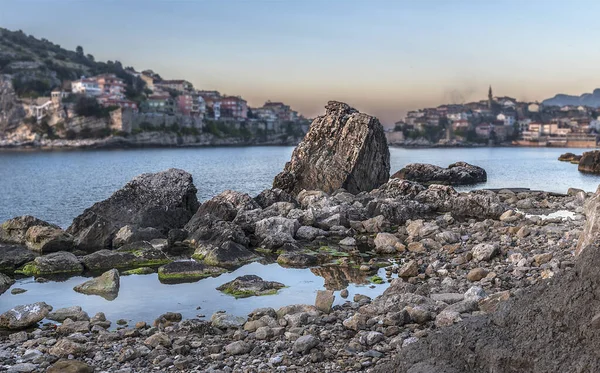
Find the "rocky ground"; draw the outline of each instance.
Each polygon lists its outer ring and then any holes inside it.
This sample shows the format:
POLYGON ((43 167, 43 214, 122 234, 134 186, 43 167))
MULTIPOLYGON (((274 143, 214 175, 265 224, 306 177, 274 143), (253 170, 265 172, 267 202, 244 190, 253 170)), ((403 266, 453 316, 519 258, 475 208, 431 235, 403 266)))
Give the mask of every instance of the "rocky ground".
MULTIPOLYGON (((584 222, 582 205, 587 194, 574 189, 567 197, 535 192, 513 193, 507 190, 487 197, 502 207, 495 218, 477 218, 461 217, 457 210, 423 215, 423 219, 408 219, 402 224, 394 224, 382 216, 374 221, 362 221, 362 229, 347 228, 343 235, 358 241, 365 240, 378 254, 376 261, 362 264, 368 268, 381 259, 396 258, 397 264, 387 266, 387 274, 399 274, 384 294, 374 299, 358 296, 330 310, 330 294, 321 294, 315 305, 298 305, 274 309, 257 309, 245 319, 225 314, 214 314, 210 321, 182 320, 179 314, 163 314, 153 324, 117 325, 115 319, 108 323, 101 314, 90 317, 78 308, 58 311, 59 316, 49 315, 60 324, 45 324, 41 327, 5 335, 0 341, 0 363, 3 369, 16 372, 43 371, 54 364, 71 365, 83 362, 97 371, 116 372, 175 371, 222 372, 258 372, 281 371, 315 372, 366 371, 391 361, 396 352, 440 329, 481 314, 493 312, 502 303, 520 291, 573 268, 576 243, 584 222), (574 217, 548 219, 523 213, 546 214, 558 210, 571 211, 574 217)), ((354 206, 363 197, 340 191, 331 196, 320 193, 310 204, 315 208, 317 204, 331 206, 333 201, 344 200, 333 206, 354 206)), ((393 181, 369 194, 380 196, 420 187, 406 181, 393 181)), ((48 308, 41 305, 35 311, 48 314, 48 308)), ((340 266, 357 264, 340 262, 340 266)), ((311 255, 295 250, 296 254, 311 255)))

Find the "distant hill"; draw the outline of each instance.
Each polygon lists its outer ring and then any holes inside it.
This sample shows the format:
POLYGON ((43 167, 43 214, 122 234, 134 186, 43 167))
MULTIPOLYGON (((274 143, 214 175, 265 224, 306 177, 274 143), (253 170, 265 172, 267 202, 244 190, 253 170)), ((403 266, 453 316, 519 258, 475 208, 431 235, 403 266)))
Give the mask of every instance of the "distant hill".
POLYGON ((542 101, 542 104, 546 106, 577 106, 582 105, 596 108, 600 107, 600 89, 596 89, 591 93, 585 93, 580 96, 562 94, 558 94, 552 98, 542 101))
POLYGON ((145 84, 142 80, 127 73, 119 61, 98 62, 91 54, 85 54, 83 47, 78 46, 76 51, 70 51, 45 39, 38 39, 21 31, 11 31, 0 27, 0 74, 8 74, 12 76, 12 82, 17 95, 24 97, 48 96, 53 88, 60 88, 69 81, 78 79, 82 76, 91 76, 106 73, 112 73, 124 80, 127 85, 126 95, 131 99, 139 98, 145 84))

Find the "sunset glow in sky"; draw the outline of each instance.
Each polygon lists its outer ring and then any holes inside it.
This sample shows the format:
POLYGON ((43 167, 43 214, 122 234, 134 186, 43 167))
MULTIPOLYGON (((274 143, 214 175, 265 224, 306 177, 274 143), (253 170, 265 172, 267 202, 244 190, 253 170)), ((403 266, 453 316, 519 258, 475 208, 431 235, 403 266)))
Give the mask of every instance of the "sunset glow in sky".
POLYGON ((345 101, 361 110, 377 116, 386 126, 401 119, 407 110, 442 104, 484 99, 490 83, 496 95, 506 95, 529 101, 542 100, 557 93, 580 94, 600 87, 600 50, 598 46, 600 1, 519 0, 511 1, 476 0, 468 1, 435 0, 423 1, 332 0, 240 1, 233 0, 181 1, 129 1, 3 0, 0 9, 0 26, 47 39, 71 50, 80 45, 98 60, 117 60, 141 70, 150 68, 169 79, 188 79, 198 89, 215 89, 223 93, 244 96, 251 106, 260 106, 265 100, 284 101, 308 117, 322 113, 325 103, 332 99, 345 101))

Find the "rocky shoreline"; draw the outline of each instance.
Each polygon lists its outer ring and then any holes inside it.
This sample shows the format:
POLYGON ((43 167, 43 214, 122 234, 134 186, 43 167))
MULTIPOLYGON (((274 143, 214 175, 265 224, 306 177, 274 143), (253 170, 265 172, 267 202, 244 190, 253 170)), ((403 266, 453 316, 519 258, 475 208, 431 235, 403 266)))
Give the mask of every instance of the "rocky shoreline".
MULTIPOLYGON (((90 317, 80 306, 57 310, 43 302, 16 307, 0 314, 0 326, 8 331, 0 336, 0 370, 11 372, 112 372, 125 373, 163 371, 208 372, 337 372, 380 371, 454 373, 478 370, 443 370, 452 363, 437 366, 424 351, 454 351, 462 342, 438 337, 466 326, 489 319, 531 290, 579 272, 577 256, 598 236, 596 213, 600 210, 600 192, 594 194, 571 188, 566 195, 526 190, 479 190, 461 194, 448 185, 423 185, 414 181, 384 177, 389 175, 389 152, 378 121, 339 102, 329 102, 326 115, 318 118, 272 187, 255 196, 227 190, 200 205, 190 173, 175 169, 137 176, 109 198, 86 209, 66 231, 33 217, 17 217, 0 226, 0 292, 10 289, 17 274, 36 277, 36 281, 49 281, 53 275, 71 276, 85 273, 97 276, 75 287, 74 291, 118 298, 120 276, 157 271, 160 281, 202 281, 256 260, 297 268, 309 268, 317 274, 323 268, 339 268, 338 277, 325 277, 325 290, 318 291, 312 304, 256 309, 244 317, 216 311, 208 321, 201 317, 186 319, 176 312, 159 315, 153 323, 106 319, 102 312, 90 317), (334 307, 334 297, 348 298, 346 271, 361 273, 373 283, 389 282, 389 287, 374 299, 358 294, 334 307), (438 339, 442 342, 426 350, 414 350, 438 339), (384 267, 385 277, 375 276, 384 267)), ((269 282, 251 274, 220 284, 218 290, 235 298, 270 295, 286 286, 284 278, 269 282)), ((436 168, 418 166, 419 174, 431 170, 426 180, 438 180, 436 168)))

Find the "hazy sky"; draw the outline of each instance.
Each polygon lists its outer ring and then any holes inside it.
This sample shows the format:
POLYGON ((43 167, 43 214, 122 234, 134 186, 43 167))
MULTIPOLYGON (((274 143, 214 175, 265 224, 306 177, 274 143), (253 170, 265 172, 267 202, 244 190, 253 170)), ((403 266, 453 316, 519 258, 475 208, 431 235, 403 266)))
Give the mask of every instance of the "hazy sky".
POLYGON ((326 101, 333 99, 345 101, 359 109, 378 116, 385 125, 401 119, 407 110, 433 105, 485 98, 490 83, 496 95, 507 95, 530 101, 541 100, 559 93, 579 94, 600 87, 600 1, 518 0, 491 0, 453 1, 449 0, 387 1, 368 0, 192 1, 132 1, 0 0, 0 26, 46 38, 69 49, 81 45, 98 60, 119 60, 140 70, 150 68, 167 78, 190 80, 197 89, 217 89, 223 93, 241 95, 255 107, 269 99, 286 102, 309 117, 322 113, 326 101))

